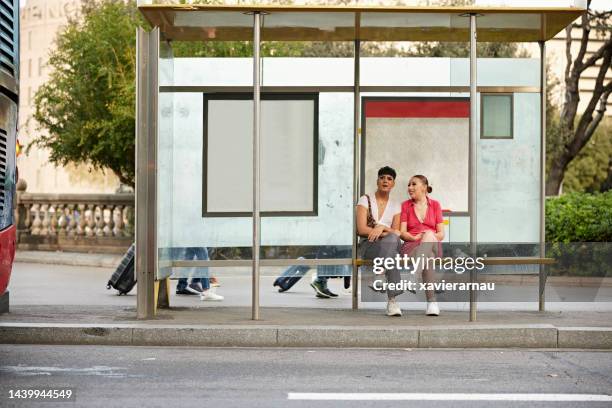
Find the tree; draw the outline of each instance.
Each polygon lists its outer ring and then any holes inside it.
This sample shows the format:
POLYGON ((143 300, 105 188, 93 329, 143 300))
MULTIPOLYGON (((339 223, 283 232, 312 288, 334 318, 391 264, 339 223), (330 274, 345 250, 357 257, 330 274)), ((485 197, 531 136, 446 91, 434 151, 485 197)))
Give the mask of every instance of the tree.
MULTIPOLYGON (((469 58, 469 42, 420 42, 415 44, 413 53, 417 56, 434 57, 469 58)), ((519 49, 518 43, 489 43, 483 42, 477 44, 477 51, 476 53, 479 58, 505 58, 528 57, 527 51, 519 49)))
POLYGON ((600 190, 603 192, 607 191, 612 190, 612 156, 609 160, 608 165, 608 171, 606 180, 603 182, 600 190))
POLYGON ((35 96, 35 119, 46 132, 39 135, 34 142, 38 146, 49 149, 51 162, 62 165, 70 163, 90 165, 97 169, 108 168, 116 174, 122 183, 133 186, 135 174, 134 160, 135 108, 135 27, 144 24, 133 1, 126 3, 115 1, 100 2, 91 0, 83 4, 81 21, 71 20, 56 40, 56 48, 49 56, 50 76, 48 82, 41 86, 35 96))
POLYGON ((553 152, 550 163, 550 167, 546 182, 546 195, 557 195, 569 164, 574 160, 591 139, 595 131, 605 115, 607 101, 612 89, 612 81, 606 81, 606 75, 610 69, 612 57, 612 28, 610 24, 611 11, 597 12, 590 9, 591 0, 587 1, 588 10, 581 18, 580 23, 573 23, 566 28, 566 56, 567 62, 564 80, 564 99, 558 124, 559 149, 553 152), (582 115, 578 116, 578 106, 580 98, 579 82, 582 76, 589 67, 596 67, 599 63, 594 90, 582 115), (580 28, 582 32, 579 45, 579 50, 575 58, 571 55, 572 28, 580 28), (593 53, 587 56, 587 49, 593 31, 603 39, 603 44, 593 53))
POLYGON ((612 120, 608 119, 607 121, 604 119, 589 141, 576 157, 568 166, 567 170, 564 176, 563 187, 563 192, 588 192, 590 193, 607 190, 606 185, 606 180, 609 176, 609 170, 611 165, 610 160, 612 160, 612 120))

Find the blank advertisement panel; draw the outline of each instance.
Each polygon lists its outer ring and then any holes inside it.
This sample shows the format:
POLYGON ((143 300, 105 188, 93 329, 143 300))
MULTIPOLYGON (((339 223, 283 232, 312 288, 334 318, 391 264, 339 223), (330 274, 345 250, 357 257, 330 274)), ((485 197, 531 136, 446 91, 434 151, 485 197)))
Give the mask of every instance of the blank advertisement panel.
MULTIPOLYGON (((260 162, 261 204, 262 215, 316 215, 317 209, 316 184, 317 180, 318 112, 318 98, 316 94, 301 94, 263 95, 261 105, 261 157, 260 162)), ((203 216, 249 216, 252 210, 253 156, 253 103, 250 95, 241 94, 206 95, 204 101, 203 216)))

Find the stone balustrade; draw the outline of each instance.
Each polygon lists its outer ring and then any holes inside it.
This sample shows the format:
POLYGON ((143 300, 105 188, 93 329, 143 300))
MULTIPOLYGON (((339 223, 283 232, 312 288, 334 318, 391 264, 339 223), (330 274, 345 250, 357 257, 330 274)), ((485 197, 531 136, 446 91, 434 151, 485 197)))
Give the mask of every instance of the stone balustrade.
POLYGON ((134 197, 133 193, 121 194, 43 194, 26 192, 27 184, 21 179, 17 186, 16 209, 16 218, 18 250, 56 250, 88 252, 123 253, 134 240, 134 197))

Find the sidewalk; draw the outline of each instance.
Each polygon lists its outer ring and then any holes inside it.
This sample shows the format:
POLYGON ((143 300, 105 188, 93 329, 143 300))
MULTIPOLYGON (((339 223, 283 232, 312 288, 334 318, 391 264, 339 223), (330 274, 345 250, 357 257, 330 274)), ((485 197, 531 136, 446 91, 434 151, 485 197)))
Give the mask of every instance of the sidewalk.
MULTIPOLYGON (((532 302, 500 304, 484 303, 480 305, 476 322, 468 323, 467 304, 441 304, 442 314, 438 317, 425 317, 422 304, 409 297, 401 304, 405 314, 398 319, 384 316, 384 303, 364 303, 358 311, 351 311, 350 295, 342 292, 340 280, 330 280, 330 288, 341 295, 336 299, 316 299, 308 285, 310 275, 301 280, 290 292, 279 294, 272 286, 273 275, 272 270, 262 276, 261 293, 261 321, 251 321, 250 300, 250 277, 241 271, 226 270, 219 273, 222 285, 218 292, 227 298, 222 302, 200 302, 196 296, 171 296, 171 310, 161 310, 154 320, 142 321, 136 320, 136 295, 118 296, 105 289, 105 283, 115 266, 102 268, 22 262, 28 258, 22 255, 15 265, 10 287, 11 305, 10 314, 0 315, 0 343, 55 344, 79 344, 155 346, 292 347, 384 347, 407 348, 427 347, 460 348, 589 348, 612 349, 612 302, 596 302, 585 304, 551 302, 547 305, 549 312, 538 313, 532 286, 520 288, 532 302)), ((101 255, 45 254, 36 253, 38 261, 52 259, 55 263, 64 259, 97 262, 101 255)))

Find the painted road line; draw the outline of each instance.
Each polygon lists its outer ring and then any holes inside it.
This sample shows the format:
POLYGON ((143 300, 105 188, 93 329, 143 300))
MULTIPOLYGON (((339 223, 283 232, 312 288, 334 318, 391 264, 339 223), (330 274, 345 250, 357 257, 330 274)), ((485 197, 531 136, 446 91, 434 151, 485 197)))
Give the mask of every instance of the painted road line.
POLYGON ((377 400, 398 401, 402 400, 423 401, 535 401, 558 402, 612 402, 612 396, 601 394, 543 394, 489 393, 288 393, 288 400, 377 400))

